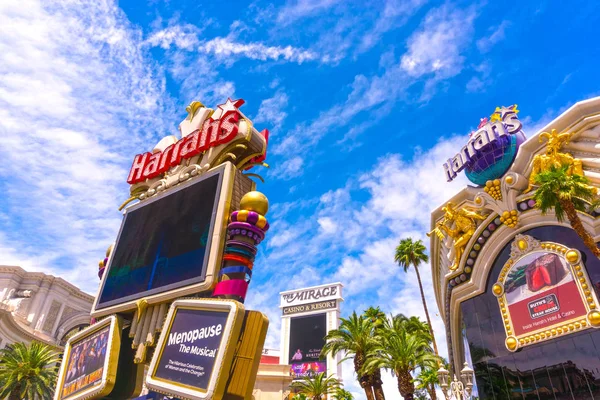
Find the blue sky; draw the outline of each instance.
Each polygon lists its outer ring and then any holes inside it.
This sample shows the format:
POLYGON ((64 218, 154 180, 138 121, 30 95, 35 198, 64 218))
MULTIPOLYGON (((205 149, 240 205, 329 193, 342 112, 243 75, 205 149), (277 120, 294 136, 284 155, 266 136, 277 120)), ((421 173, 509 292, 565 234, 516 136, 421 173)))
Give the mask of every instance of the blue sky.
MULTIPOLYGON (((197 99, 213 107, 230 97, 247 100, 242 109, 259 129, 270 128, 271 136, 268 159, 271 169, 260 171, 268 182, 258 186, 271 200, 269 239, 261 246, 247 305, 266 311, 271 320, 268 346, 279 347, 278 291, 337 280, 345 284, 344 314, 376 304, 386 311, 422 315, 414 274, 404 274, 393 263, 393 246, 404 236, 425 239, 430 211, 467 183, 464 178, 446 184, 441 163, 463 145, 470 131, 497 106, 518 103, 525 132, 534 132, 575 102, 598 94, 599 47, 588 42, 599 35, 600 17, 593 2, 524 2, 520 3, 404 1, 368 2, 333 1, 241 2, 77 1, 41 2, 26 0, 0 3, 0 159, 0 263, 60 275, 92 293, 97 288, 97 262, 116 235, 121 217, 116 207, 129 195, 125 179, 134 154, 151 149, 161 137, 175 133, 190 101, 197 99)), ((423 266, 428 299, 433 314, 437 313, 428 266, 423 266)), ((443 326, 436 316, 434 324, 441 347, 445 349, 443 326)), ((390 399, 397 393, 391 377, 385 377, 390 399)), ((344 376, 348 385, 353 381, 351 368, 345 367, 344 376)))

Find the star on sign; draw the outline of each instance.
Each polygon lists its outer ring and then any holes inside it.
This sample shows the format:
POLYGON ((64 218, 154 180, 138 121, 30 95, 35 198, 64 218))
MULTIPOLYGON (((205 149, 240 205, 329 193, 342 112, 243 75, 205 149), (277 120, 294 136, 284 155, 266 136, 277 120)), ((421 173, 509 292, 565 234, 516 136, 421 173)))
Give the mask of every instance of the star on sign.
POLYGON ((517 109, 517 105, 516 104, 508 107, 503 106, 499 108, 496 109, 496 112, 499 112, 500 114, 501 119, 504 120, 504 119, 507 114, 517 113, 520 111, 517 109))
POLYGON ((219 119, 228 112, 236 110, 246 102, 243 99, 233 100, 232 101, 229 97, 226 102, 223 104, 219 105, 213 114, 212 118, 216 120, 217 119, 219 119))
POLYGON ((490 122, 495 123, 493 122, 501 121, 500 112, 500 107, 496 107, 496 108, 494 112, 491 116, 490 118, 490 122))
POLYGON ((486 117, 483 118, 481 118, 478 127, 479 130, 481 128, 488 123, 488 118, 486 117))

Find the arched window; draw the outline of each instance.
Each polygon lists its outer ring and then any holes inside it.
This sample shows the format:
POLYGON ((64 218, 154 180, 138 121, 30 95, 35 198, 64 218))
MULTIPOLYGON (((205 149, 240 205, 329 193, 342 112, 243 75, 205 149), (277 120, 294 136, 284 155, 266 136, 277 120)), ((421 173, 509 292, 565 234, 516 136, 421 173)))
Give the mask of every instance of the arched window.
POLYGON ((80 324, 72 328, 67 332, 65 334, 60 340, 60 344, 61 346, 65 346, 67 342, 72 336, 81 331, 89 326, 89 324, 80 324))

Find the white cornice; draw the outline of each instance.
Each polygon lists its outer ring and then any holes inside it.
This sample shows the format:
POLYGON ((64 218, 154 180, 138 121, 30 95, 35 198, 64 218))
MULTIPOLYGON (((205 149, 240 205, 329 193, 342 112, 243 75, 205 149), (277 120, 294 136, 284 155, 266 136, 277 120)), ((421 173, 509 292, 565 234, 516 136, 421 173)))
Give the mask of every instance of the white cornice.
POLYGON ((87 303, 90 303, 90 307, 94 300, 95 297, 82 291, 76 286, 70 283, 62 278, 40 272, 29 272, 18 266, 12 266, 0 265, 0 274, 10 274, 19 276, 24 285, 35 284, 30 282, 23 282, 23 280, 31 280, 36 281, 38 285, 40 285, 45 282, 54 287, 55 286, 64 289, 70 295, 83 300, 87 303))

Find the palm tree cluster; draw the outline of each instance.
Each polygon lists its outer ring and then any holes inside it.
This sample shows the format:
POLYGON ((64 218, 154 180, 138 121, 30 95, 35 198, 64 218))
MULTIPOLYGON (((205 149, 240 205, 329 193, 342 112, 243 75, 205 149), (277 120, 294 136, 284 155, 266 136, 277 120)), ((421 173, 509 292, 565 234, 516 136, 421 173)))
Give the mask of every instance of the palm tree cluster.
POLYGON ((292 388, 298 392, 291 400, 323 400, 326 396, 331 395, 332 400, 354 400, 352 394, 344 389, 338 380, 331 376, 326 376, 325 373, 320 373, 312 377, 304 377, 302 380, 296 381, 292 384, 292 388))
MULTIPOLYGON (((434 354, 429 326, 416 317, 406 317, 402 314, 388 317, 377 308, 370 308, 361 315, 354 312, 347 319, 342 317, 339 329, 330 331, 326 337, 327 342, 324 347, 322 355, 344 353, 346 359, 353 358, 355 371, 359 384, 364 391, 367 400, 385 400, 381 378, 381 370, 390 371, 396 378, 400 394, 407 400, 412 400, 416 389, 414 375, 419 372, 424 373, 431 370, 435 371, 440 358, 434 354)), ((435 383, 423 376, 420 381, 425 382, 426 386, 431 384, 433 389, 430 393, 431 398, 435 400, 435 383)))
POLYGON ((45 344, 33 341, 30 345, 23 343, 15 343, 0 350, 0 398, 9 400, 28 399, 52 399, 57 375, 58 354, 45 344))

